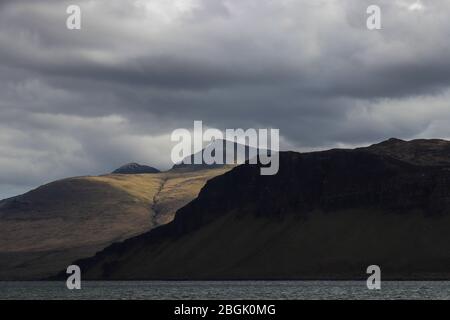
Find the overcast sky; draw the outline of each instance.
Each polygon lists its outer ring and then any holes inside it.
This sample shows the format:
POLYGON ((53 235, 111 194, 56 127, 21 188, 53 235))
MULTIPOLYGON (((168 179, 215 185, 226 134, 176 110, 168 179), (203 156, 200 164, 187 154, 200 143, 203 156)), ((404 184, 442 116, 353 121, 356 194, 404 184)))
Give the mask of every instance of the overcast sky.
POLYGON ((0 198, 15 195, 49 181, 70 176, 106 173, 127 162, 135 161, 164 169, 170 167, 170 133, 177 128, 192 128, 194 120, 203 120, 206 126, 220 128, 279 128, 284 149, 308 150, 365 145, 391 137, 410 139, 421 137, 450 138, 450 0, 194 0, 52 0, 1 0, 0 9, 0 198), (378 4, 382 10, 382 31, 369 31, 366 27, 366 9, 371 4, 378 4), (78 4, 82 10, 82 30, 66 29, 66 9, 69 4, 78 4))

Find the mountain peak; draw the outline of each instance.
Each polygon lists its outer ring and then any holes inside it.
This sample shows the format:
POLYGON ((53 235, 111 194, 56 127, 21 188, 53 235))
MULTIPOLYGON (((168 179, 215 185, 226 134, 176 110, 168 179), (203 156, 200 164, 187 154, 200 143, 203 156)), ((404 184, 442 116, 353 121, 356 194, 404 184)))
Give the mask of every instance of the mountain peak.
POLYGON ((392 137, 388 139, 372 145, 368 148, 373 147, 379 146, 381 147, 385 147, 394 146, 403 143, 407 143, 407 141, 393 137, 392 137))
POLYGON ((157 169, 150 166, 137 164, 139 163, 132 162, 124 165, 117 169, 112 172, 114 174, 136 174, 153 173, 157 173, 161 172, 157 169))
POLYGON ((404 140, 393 137, 392 137, 387 140, 381 143, 402 143, 406 141, 404 140))
POLYGON ((416 165, 429 165, 450 166, 450 142, 442 139, 419 139, 408 141, 392 138, 377 144, 374 144, 365 148, 358 148, 373 153, 385 155, 416 165))
POLYGON ((234 163, 243 162, 247 159, 250 153, 250 149, 255 149, 255 148, 242 144, 233 141, 222 139, 213 139, 200 151, 184 158, 180 163, 176 164, 171 168, 177 170, 181 169, 186 170, 198 170, 202 169, 211 168, 221 167, 225 165, 226 161, 227 148, 231 147, 234 151, 235 161, 234 163), (206 153, 204 152, 209 152, 213 155, 215 155, 216 150, 221 150, 222 154, 222 164, 205 164, 203 155, 206 153), (238 148, 243 148, 245 153, 245 154, 240 157, 237 154, 238 148), (194 160, 200 153, 201 163, 194 163, 194 160))

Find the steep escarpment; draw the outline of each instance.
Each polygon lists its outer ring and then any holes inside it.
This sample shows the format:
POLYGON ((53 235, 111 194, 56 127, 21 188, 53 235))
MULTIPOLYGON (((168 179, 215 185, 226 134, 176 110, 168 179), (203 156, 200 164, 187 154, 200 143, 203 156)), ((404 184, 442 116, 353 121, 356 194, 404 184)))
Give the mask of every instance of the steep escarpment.
MULTIPOLYGON (((280 170, 276 176, 260 176, 258 166, 243 165, 209 181, 196 199, 178 211, 173 222, 142 235, 111 246, 100 252, 95 257, 75 262, 81 266, 86 278, 101 279, 332 279, 365 277, 365 268, 371 264, 380 264, 385 278, 420 279, 450 278, 450 172, 445 163, 406 161, 405 155, 408 151, 401 150, 401 156, 396 155, 394 145, 386 153, 373 149, 334 150, 304 154, 289 152, 280 152, 280 170)), ((410 159, 418 156, 406 155, 410 159)))

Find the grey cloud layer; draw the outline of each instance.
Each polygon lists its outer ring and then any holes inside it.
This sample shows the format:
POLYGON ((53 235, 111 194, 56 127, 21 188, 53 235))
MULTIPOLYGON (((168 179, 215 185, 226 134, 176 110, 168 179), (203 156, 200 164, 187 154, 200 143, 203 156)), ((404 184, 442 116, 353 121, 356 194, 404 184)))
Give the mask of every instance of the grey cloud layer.
POLYGON ((192 126, 192 120, 200 119, 210 126, 221 128, 272 127, 280 128, 286 146, 302 150, 363 144, 392 136, 407 138, 430 136, 448 137, 450 69, 450 2, 445 0, 421 1, 423 6, 410 7, 417 0, 303 0, 160 0, 30 1, 0 1, 0 185, 0 197, 58 177, 99 173, 128 161, 138 161, 167 168, 170 148, 169 135, 174 128, 192 126), (77 2, 82 7, 82 31, 69 31, 65 28, 66 6, 77 2), (375 2, 382 7, 383 30, 371 32, 365 28, 367 6, 375 2))

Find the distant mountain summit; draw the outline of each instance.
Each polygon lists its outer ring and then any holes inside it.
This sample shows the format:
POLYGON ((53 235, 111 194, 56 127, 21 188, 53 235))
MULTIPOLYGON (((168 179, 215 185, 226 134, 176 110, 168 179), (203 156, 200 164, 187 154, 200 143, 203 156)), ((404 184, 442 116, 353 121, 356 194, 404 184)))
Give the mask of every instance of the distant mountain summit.
POLYGON ((117 169, 112 172, 114 174, 138 174, 153 173, 157 173, 161 172, 157 169, 150 166, 145 165, 141 165, 137 163, 129 163, 125 165, 124 165, 117 169))
POLYGON ((227 153, 232 153, 233 163, 229 163, 228 165, 232 165, 241 164, 250 159, 250 157, 258 155, 259 151, 258 149, 247 145, 221 139, 211 141, 205 148, 200 151, 184 158, 181 162, 173 165, 172 170, 182 170, 187 171, 208 169, 226 166, 227 158, 227 153), (215 157, 217 151, 222 154, 220 163, 207 164, 204 160, 205 153, 211 154, 212 157, 215 157), (200 159, 200 164, 195 161, 196 158, 200 159))

